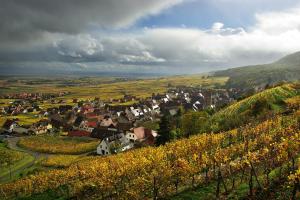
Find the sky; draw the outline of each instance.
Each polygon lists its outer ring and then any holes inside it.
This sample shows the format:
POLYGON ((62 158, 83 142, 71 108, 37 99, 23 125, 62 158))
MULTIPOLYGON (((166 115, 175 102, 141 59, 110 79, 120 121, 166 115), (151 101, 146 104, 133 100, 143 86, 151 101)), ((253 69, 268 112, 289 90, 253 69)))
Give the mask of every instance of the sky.
POLYGON ((93 71, 102 72, 192 74, 241 66, 268 63, 273 62, 288 54, 300 51, 300 2, 296 0, 108 0, 0 0, 0 72, 4 73, 66 71, 77 71, 82 72, 93 71))

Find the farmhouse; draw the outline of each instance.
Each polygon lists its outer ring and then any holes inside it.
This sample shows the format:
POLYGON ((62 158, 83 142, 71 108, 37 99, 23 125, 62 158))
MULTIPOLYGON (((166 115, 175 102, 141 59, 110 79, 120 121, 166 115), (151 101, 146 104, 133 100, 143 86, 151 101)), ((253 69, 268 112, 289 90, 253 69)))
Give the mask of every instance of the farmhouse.
POLYGON ((117 133, 119 134, 110 135, 106 135, 108 136, 104 138, 98 146, 97 149, 97 154, 102 155, 108 155, 125 151, 130 149, 134 147, 134 144, 129 141, 127 137, 122 133, 117 133))
POLYGON ((41 134, 48 133, 52 130, 52 126, 49 122, 48 120, 40 120, 39 122, 32 124, 30 128, 29 127, 29 132, 30 132, 37 135, 41 134))

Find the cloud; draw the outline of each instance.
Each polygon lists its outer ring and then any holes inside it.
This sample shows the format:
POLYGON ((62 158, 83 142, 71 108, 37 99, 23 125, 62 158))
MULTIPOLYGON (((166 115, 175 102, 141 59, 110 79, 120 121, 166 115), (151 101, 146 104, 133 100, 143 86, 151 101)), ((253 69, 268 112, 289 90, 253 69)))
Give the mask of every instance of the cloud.
POLYGON ((41 37, 46 33, 57 33, 78 34, 92 27, 97 28, 123 28, 132 25, 136 20, 149 15, 154 15, 165 9, 182 2, 184 0, 108 0, 84 0, 42 0, 13 0, 15 1, 0 0, 0 42, 18 42, 31 39, 36 39, 37 37, 41 37))
POLYGON ((257 20, 257 24, 254 28, 268 33, 271 34, 280 34, 285 33, 291 31, 300 31, 300 8, 295 8, 287 11, 277 12, 258 13, 255 16, 257 20))
MULTIPOLYGON (((144 6, 138 1, 125 1, 123 8, 127 12, 117 13, 119 6, 123 6, 121 2, 114 11, 116 2, 112 0, 107 3, 102 3, 105 8, 98 8, 94 1, 88 1, 87 5, 77 5, 68 4, 72 9, 63 4, 61 9, 66 11, 61 23, 55 24, 52 17, 48 18, 36 13, 31 15, 41 16, 44 26, 38 26, 31 16, 25 20, 33 30, 46 32, 40 42, 26 49, 27 45, 21 46, 21 50, 12 49, 11 53, 4 51, 0 52, 0 60, 13 62, 15 58, 19 62, 23 60, 31 62, 45 62, 50 61, 61 66, 65 63, 81 69, 111 69, 116 70, 121 69, 135 70, 144 69, 164 72, 189 73, 214 70, 221 68, 272 62, 284 55, 295 52, 300 50, 300 7, 281 11, 255 13, 255 23, 250 27, 227 27, 223 22, 216 22, 208 29, 191 28, 183 26, 177 28, 171 27, 136 29, 127 31, 113 30, 115 28, 125 27, 133 23, 141 17, 157 13, 161 10, 174 5, 173 1, 152 1, 144 6), (84 26, 111 27, 106 29, 88 31, 84 26), (108 10, 117 15, 103 11, 100 15, 93 9, 108 10), (87 14, 85 8, 95 7, 87 14), (78 7, 77 11, 73 6, 78 7), (69 9, 75 12, 70 13, 69 9), (62 26, 66 22, 66 27, 62 26), (79 15, 84 17, 75 17, 79 15)), ((38 12, 41 7, 43 13, 52 13, 54 9, 52 3, 44 7, 36 3, 33 10, 29 5, 29 9, 38 12)), ((16 26, 10 29, 14 31, 21 27, 16 22, 16 26)), ((57 11, 58 19, 62 16, 62 11, 57 11)), ((0 28, 0 35, 5 34, 0 28)), ((182 1, 174 1, 178 3, 182 1)))
POLYGON ((75 58, 79 58, 91 56, 102 51, 103 51, 103 46, 94 38, 87 34, 80 34, 82 35, 74 36, 69 36, 62 40, 55 42, 54 43, 54 48, 58 48, 58 54, 62 55, 63 56, 69 56, 75 58))
MULTIPOLYGON (((270 12, 255 14, 256 22, 253 26, 246 29, 241 27, 231 28, 220 22, 213 23, 210 29, 206 30, 182 27, 178 28, 148 28, 134 33, 112 34, 102 34, 85 37, 86 41, 82 41, 83 36, 78 36, 69 40, 72 45, 63 45, 59 44, 59 52, 64 51, 67 56, 80 57, 84 63, 92 60, 112 63, 147 66, 148 65, 168 66, 173 69, 195 71, 207 71, 214 70, 218 68, 231 67, 252 64, 258 64, 271 62, 287 54, 300 50, 300 19, 300 9, 290 9, 290 10, 278 12, 270 12)), ((69 39, 60 41, 64 44, 69 39)))
POLYGON ((81 34, 79 35, 65 38, 54 43, 54 48, 56 48, 59 55, 66 57, 72 62, 75 60, 78 62, 100 62, 100 61, 129 64, 149 64, 159 62, 163 62, 164 59, 155 57, 150 53, 150 49, 146 47, 143 43, 136 38, 129 37, 129 36, 116 37, 111 37, 107 36, 101 39, 101 38, 92 37, 91 35, 85 34, 83 35, 81 34))

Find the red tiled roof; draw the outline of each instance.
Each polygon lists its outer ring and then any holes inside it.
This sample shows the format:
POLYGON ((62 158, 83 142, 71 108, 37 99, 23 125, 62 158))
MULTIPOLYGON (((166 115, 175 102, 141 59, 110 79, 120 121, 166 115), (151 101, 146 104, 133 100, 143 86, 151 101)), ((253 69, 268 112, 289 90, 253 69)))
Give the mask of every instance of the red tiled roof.
POLYGON ((88 128, 89 127, 96 128, 97 126, 97 121, 90 121, 88 122, 87 123, 88 128))
POLYGON ((86 117, 89 118, 97 117, 97 114, 95 113, 88 113, 87 112, 86 117))
POLYGON ((143 144, 144 143, 148 145, 154 145, 155 143, 155 136, 152 134, 155 134, 155 131, 150 130, 152 129, 147 129, 143 127, 137 127, 139 128, 134 128, 133 130, 135 135, 136 135, 138 140, 143 140, 143 144))
POLYGON ((137 127, 139 128, 134 128, 134 131, 133 129, 135 136, 136 134, 137 139, 140 140, 145 138, 146 136, 145 132, 145 128, 143 127, 137 127))
POLYGON ((89 137, 90 135, 90 133, 86 131, 74 130, 75 131, 70 131, 68 132, 68 136, 72 136, 73 138, 73 136, 80 137, 85 136, 89 137))

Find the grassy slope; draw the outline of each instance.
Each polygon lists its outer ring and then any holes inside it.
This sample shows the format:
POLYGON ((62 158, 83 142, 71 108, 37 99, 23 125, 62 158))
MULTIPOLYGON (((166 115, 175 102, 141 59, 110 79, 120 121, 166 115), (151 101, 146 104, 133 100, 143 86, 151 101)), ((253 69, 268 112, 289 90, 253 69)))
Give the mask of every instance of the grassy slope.
MULTIPOLYGON (((268 89, 249 97, 231 105, 221 110, 213 115, 212 120, 214 122, 221 123, 225 123, 227 120, 239 118, 246 118, 254 117, 252 111, 253 106, 256 102, 264 100, 268 104, 269 108, 266 109, 275 113, 283 111, 285 106, 283 102, 289 98, 294 97, 300 94, 300 91, 295 84, 286 84, 284 85, 275 87, 275 88, 268 89)), ((264 112, 260 114, 265 114, 264 112)))
MULTIPOLYGON (((12 162, 12 164, 10 168, 9 165, 2 163, 0 166, 0 178, 1 182, 4 181, 6 181, 10 179, 10 170, 13 172, 18 170, 34 160, 34 158, 30 155, 26 153, 15 151, 7 148, 5 144, 4 143, 0 143, 0 153, 1 157, 0 159, 4 159, 4 156, 12 162)), ((17 175, 13 173, 12 179, 16 179, 17 178, 13 176, 17 175)))
POLYGON ((299 93, 299 89, 297 89, 291 84, 287 84, 289 85, 284 85, 269 89, 266 90, 249 97, 227 107, 214 115, 217 117, 219 115, 226 115, 229 117, 236 114, 240 114, 246 111, 251 108, 251 104, 252 105, 257 101, 261 99, 265 99, 266 100, 271 104, 272 104, 276 105, 278 102, 283 101, 288 98, 295 96, 299 93))
POLYGON ((289 55, 283 58, 276 62, 270 64, 250 66, 234 68, 222 71, 216 72, 215 75, 218 76, 226 76, 230 77, 226 85, 229 87, 248 88, 254 86, 263 86, 267 84, 273 84, 282 81, 296 81, 300 79, 300 52, 289 55))

